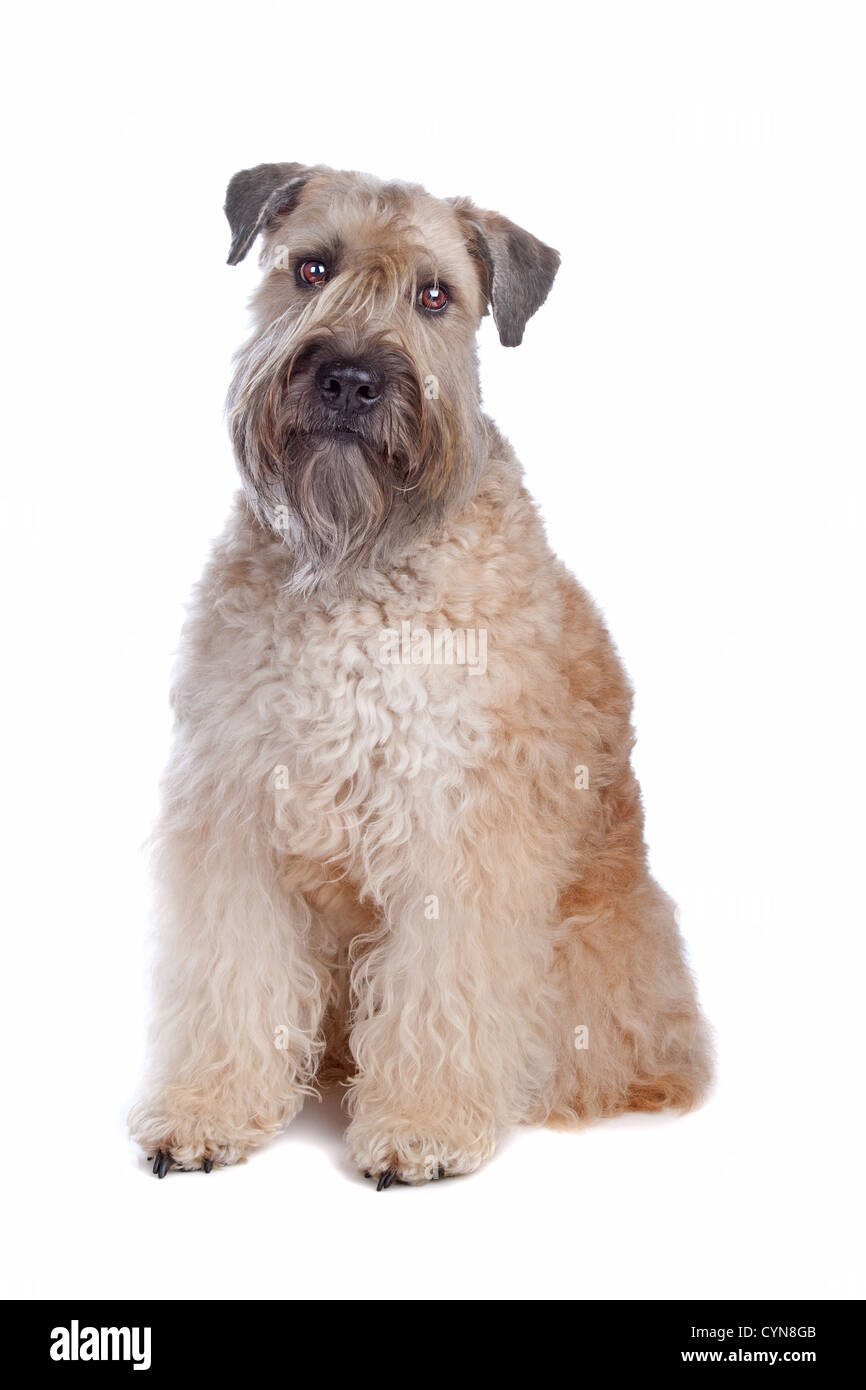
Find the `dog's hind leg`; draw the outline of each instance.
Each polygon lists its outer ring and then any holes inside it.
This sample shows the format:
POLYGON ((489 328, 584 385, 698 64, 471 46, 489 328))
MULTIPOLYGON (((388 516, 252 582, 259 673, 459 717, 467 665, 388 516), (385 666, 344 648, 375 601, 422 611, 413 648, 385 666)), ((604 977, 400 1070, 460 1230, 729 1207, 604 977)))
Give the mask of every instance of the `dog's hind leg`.
POLYGON ((322 1045, 320 1025, 330 986, 327 970, 316 960, 311 941, 313 914, 305 897, 281 883, 265 812, 252 813, 246 787, 215 778, 212 785, 197 786, 181 764, 169 780, 169 796, 157 840, 156 867, 161 906, 152 1074, 144 1096, 130 1113, 131 1135, 154 1160, 154 1170, 161 1177, 169 1166, 196 1168, 234 1162, 282 1128, 297 1112, 311 1086, 322 1045))
POLYGON ((589 868, 586 878, 562 896, 566 936, 559 953, 559 968, 565 975, 563 994, 571 1002, 562 1039, 561 1063, 550 1119, 554 1124, 614 1115, 628 1110, 690 1109, 702 1099, 711 1079, 712 1059, 708 1031, 698 1006, 694 984, 687 966, 672 903, 650 876, 642 863, 633 866, 629 886, 618 892, 602 855, 600 871, 589 868))

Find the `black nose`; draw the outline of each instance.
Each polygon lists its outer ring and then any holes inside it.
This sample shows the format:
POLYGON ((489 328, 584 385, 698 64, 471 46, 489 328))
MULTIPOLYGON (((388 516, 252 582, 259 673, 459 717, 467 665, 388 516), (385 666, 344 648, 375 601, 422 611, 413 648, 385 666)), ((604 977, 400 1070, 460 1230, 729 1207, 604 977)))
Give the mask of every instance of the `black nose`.
POLYGON ((381 399, 382 387, 379 375, 364 361, 329 361, 320 366, 315 375, 315 386, 321 401, 331 410, 349 418, 369 411, 381 399))

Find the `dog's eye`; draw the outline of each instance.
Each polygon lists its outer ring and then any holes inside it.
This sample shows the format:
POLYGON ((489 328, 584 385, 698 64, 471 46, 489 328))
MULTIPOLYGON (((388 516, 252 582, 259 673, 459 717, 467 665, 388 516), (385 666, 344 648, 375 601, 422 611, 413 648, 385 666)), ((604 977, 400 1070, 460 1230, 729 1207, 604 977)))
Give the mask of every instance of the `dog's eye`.
POLYGON ((297 272, 299 281, 304 285, 313 286, 325 283, 329 277, 329 270, 323 261, 311 259, 300 264, 297 272))
POLYGON ((421 307, 429 312, 439 312, 448 304, 448 295, 444 287, 438 284, 429 284, 420 291, 418 301, 421 307))

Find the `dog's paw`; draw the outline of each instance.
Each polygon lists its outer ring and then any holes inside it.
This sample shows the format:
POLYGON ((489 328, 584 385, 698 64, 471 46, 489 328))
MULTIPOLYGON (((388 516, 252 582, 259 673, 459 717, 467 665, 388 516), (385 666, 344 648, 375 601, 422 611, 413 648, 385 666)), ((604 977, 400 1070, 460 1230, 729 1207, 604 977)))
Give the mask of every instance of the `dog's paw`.
MULTIPOLYGON (((390 1167, 377 1174, 372 1173, 368 1170, 364 1172, 365 1179, 376 1179, 376 1191, 387 1190, 395 1181, 408 1182, 407 1177, 398 1177, 398 1168, 390 1167)), ((442 1178, 448 1176, 446 1170, 440 1165, 435 1173, 431 1173, 430 1179, 419 1179, 420 1182, 442 1178)))
POLYGON ((366 1176, 376 1180, 377 1191, 386 1190, 396 1182, 411 1185, 421 1185, 444 1178, 471 1173, 491 1155, 495 1146, 495 1135, 487 1130, 480 1134, 448 1136, 445 1132, 435 1136, 403 1126, 375 1127, 356 1118, 347 1134, 349 1158, 366 1176))
POLYGON ((172 1169, 188 1172, 199 1171, 210 1173, 215 1166, 226 1167, 243 1160, 248 1148, 236 1143, 219 1142, 214 1138, 204 1139, 198 1136, 182 1138, 176 1130, 157 1142, 146 1141, 141 1144, 154 1175, 161 1180, 172 1169))
MULTIPOLYGON (((209 1157, 203 1157, 191 1164, 187 1163, 181 1165, 177 1164, 174 1156, 170 1150, 159 1149, 153 1159, 152 1173, 160 1179, 164 1178, 169 1170, 174 1167, 179 1166, 182 1171, 192 1171, 199 1170, 209 1174, 214 1166, 214 1159, 209 1157)), ((147 1155, 147 1161, 151 1162, 151 1155, 147 1155)))
POLYGON ((194 1106, 187 1112, 157 1102, 137 1104, 130 1116, 130 1134, 152 1164, 152 1171, 160 1180, 172 1169, 211 1172, 214 1166, 226 1167, 238 1163, 276 1131, 254 1122, 243 1124, 226 1115, 220 1115, 216 1107, 200 1110, 194 1106))

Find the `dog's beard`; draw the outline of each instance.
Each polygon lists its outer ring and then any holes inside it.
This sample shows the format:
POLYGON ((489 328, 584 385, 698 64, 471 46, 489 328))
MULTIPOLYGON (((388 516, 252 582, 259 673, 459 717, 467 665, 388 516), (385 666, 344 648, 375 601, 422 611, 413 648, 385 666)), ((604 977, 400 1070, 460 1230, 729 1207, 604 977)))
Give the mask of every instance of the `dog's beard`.
POLYGON ((319 585, 327 576, 338 580, 369 556, 382 541, 398 505, 401 513, 413 490, 410 463, 385 454, 361 436, 345 429, 331 435, 302 431, 287 434, 282 455, 282 468, 275 487, 284 500, 285 510, 281 515, 283 533, 294 558, 293 586, 305 592, 319 585))
POLYGON ((314 359, 307 348, 305 356, 280 365, 268 380, 261 371, 251 371, 252 360, 241 361, 229 400, 233 441, 251 506, 260 521, 285 539, 292 559, 287 587, 306 594, 329 583, 343 588, 352 572, 367 561, 385 565, 402 543, 434 522, 472 464, 470 459, 457 458, 456 440, 468 437, 425 412, 421 387, 410 361, 394 349, 388 352, 384 367, 389 385, 382 407, 350 424, 336 425, 310 389, 314 359))

